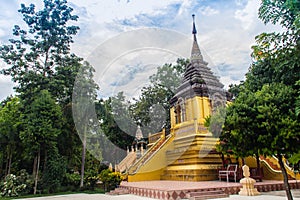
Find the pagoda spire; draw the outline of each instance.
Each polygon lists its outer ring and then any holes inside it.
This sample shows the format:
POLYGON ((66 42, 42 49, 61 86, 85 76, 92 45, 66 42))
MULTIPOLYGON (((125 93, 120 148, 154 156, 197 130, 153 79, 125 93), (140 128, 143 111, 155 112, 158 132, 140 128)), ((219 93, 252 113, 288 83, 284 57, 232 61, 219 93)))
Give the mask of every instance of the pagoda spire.
POLYGON ((192 34, 194 35, 194 39, 191 53, 191 62, 198 61, 203 61, 203 57, 200 50, 197 40, 197 36, 196 38, 197 32, 195 22, 195 16, 194 14, 192 15, 193 19, 193 27, 192 34))

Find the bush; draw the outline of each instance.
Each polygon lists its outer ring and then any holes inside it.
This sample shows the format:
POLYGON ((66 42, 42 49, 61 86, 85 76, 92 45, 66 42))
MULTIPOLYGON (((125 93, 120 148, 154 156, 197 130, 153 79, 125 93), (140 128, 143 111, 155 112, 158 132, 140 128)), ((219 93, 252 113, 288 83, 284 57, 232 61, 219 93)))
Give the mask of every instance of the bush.
POLYGON ((64 176, 66 173, 66 163, 63 157, 59 155, 56 149, 54 149, 49 153, 49 157, 46 166, 46 168, 43 174, 42 179, 42 186, 45 193, 51 193, 58 192, 60 189, 64 176))
POLYGON ((85 173, 85 178, 84 178, 86 186, 86 188, 90 190, 94 190, 96 185, 99 180, 99 177, 97 171, 93 170, 87 170, 85 173))
POLYGON ((74 188, 78 188, 80 184, 80 174, 75 172, 73 173, 66 173, 65 178, 65 185, 68 186, 74 186, 74 188))
POLYGON ((22 183, 23 184, 19 184, 16 176, 12 174, 10 174, 6 176, 4 181, 1 185, 1 196, 8 197, 15 197, 19 195, 19 192, 21 192, 26 189, 26 184, 22 183))
POLYGON ((102 170, 99 176, 100 180, 103 182, 104 188, 105 191, 109 191, 114 189, 119 186, 120 182, 125 178, 118 172, 113 172, 108 169, 104 170, 102 170))
POLYGON ((29 194, 33 193, 34 183, 34 179, 31 174, 30 176, 25 169, 22 169, 18 174, 17 178, 18 184, 25 184, 26 186, 26 188, 19 193, 21 194, 29 194))

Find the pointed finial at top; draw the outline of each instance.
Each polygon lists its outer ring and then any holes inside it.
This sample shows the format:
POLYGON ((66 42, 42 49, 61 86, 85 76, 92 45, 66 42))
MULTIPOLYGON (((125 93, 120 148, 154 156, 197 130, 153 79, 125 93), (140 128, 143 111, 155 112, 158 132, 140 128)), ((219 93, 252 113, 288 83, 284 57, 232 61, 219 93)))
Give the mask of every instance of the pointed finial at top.
POLYGON ((193 29, 192 34, 195 34, 193 35, 197 34, 197 32, 195 24, 195 14, 192 14, 193 22, 193 29))
POLYGON ((194 14, 192 15, 193 19, 193 29, 192 33, 194 38, 192 50, 191 55, 191 60, 192 62, 197 61, 203 61, 203 59, 199 46, 198 47, 197 36, 196 37, 197 32, 195 22, 195 16, 194 14))

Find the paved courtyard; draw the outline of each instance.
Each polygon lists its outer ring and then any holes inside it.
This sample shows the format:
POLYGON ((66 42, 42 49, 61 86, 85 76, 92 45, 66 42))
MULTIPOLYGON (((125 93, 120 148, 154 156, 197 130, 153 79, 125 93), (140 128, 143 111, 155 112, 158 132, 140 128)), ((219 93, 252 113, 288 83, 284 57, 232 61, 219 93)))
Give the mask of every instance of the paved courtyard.
MULTIPOLYGON (((63 195, 44 197, 31 198, 21 199, 22 200, 153 200, 155 199, 144 197, 142 197, 134 195, 129 194, 127 195, 121 195, 113 196, 102 194, 73 194, 69 195, 63 195)), ((256 196, 247 196, 231 195, 231 196, 227 198, 223 198, 220 200, 286 200, 285 193, 284 191, 275 191, 271 192, 268 192, 260 194, 262 195, 256 196)), ((298 189, 292 191, 294 196, 294 200, 300 200, 300 189, 298 189)))

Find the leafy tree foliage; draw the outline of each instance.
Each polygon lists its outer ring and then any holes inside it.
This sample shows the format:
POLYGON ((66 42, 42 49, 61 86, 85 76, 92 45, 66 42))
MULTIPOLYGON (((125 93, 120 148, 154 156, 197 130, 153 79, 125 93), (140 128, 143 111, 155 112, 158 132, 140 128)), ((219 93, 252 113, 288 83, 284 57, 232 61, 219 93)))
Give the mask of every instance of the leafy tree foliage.
POLYGON ((97 118, 93 118, 94 103, 96 99, 98 86, 94 81, 93 78, 94 69, 88 62, 84 62, 80 69, 74 86, 73 95, 73 103, 72 107, 73 113, 73 117, 76 123, 76 128, 79 135, 82 141, 82 148, 81 171, 81 178, 80 187, 83 187, 84 181, 84 170, 87 145, 87 138, 95 132, 95 126, 97 123, 97 118))
POLYGON ((109 191, 115 189, 120 183, 123 179, 122 175, 118 172, 113 172, 108 169, 106 169, 102 171, 99 176, 101 181, 102 181, 104 185, 104 189, 105 191, 109 191))
POLYGON ((47 162, 42 176, 42 182, 41 180, 44 190, 48 193, 58 192, 60 187, 61 187, 62 181, 63 183, 64 174, 66 174, 66 168, 65 159, 60 155, 59 154, 57 148, 51 148, 53 149, 49 150, 47 162))
POLYGON ((178 59, 176 64, 166 64, 161 67, 158 67, 157 73, 151 76, 150 77, 150 85, 142 89, 142 94, 131 107, 135 120, 145 127, 150 127, 150 129, 144 131, 149 133, 153 133, 153 130, 158 131, 165 127, 168 133, 170 126, 170 112, 169 114, 170 105, 169 100, 174 96, 179 85, 180 85, 182 76, 184 72, 185 68, 189 61, 185 59, 178 59), (163 111, 165 111, 165 115, 161 120, 163 111), (160 124, 161 121, 164 121, 164 123, 160 124), (159 111, 159 114, 156 112, 159 111))
POLYGON ((265 24, 270 22, 274 24, 279 23, 285 30, 277 34, 276 32, 270 33, 263 33, 255 37, 257 44, 252 47, 253 51, 252 56, 255 61, 252 65, 246 77, 247 79, 247 86, 254 91, 260 89, 265 84, 274 82, 283 83, 294 87, 296 83, 299 79, 300 69, 299 65, 300 61, 300 28, 299 24, 300 14, 300 1, 286 0, 283 1, 279 0, 262 0, 261 6, 259 10, 259 16, 265 24))
MULTIPOLYGON (((34 193, 37 189, 37 181, 39 177, 39 168, 42 173, 40 189, 54 191, 62 180, 66 166, 69 172, 78 171, 81 165, 82 156, 80 154, 84 150, 72 117, 72 97, 74 85, 77 75, 81 73, 81 82, 91 88, 92 93, 88 93, 88 97, 95 99, 97 86, 92 83, 91 75, 95 72, 92 67, 70 52, 70 46, 73 41, 73 37, 79 29, 74 23, 79 17, 72 14, 73 9, 69 7, 66 0, 43 0, 45 6, 40 10, 36 10, 34 3, 27 6, 22 3, 18 13, 22 14, 26 26, 15 25, 13 29, 13 38, 9 40, 9 44, 0 46, 0 58, 8 65, 0 73, 11 76, 16 85, 15 89, 21 103, 13 107, 5 108, 5 112, 15 116, 9 118, 7 114, 0 121, 8 126, 1 126, 1 150, 0 156, 1 160, 1 171, 9 172, 10 166, 15 166, 11 169, 19 170, 24 168, 35 176, 35 184, 34 193), (9 127, 10 123, 15 123, 9 127), (62 173, 58 178, 58 173, 62 173), (17 123, 19 118, 21 122, 17 123)), ((8 99, 2 103, 4 107, 12 99, 8 99)), ((89 156, 88 161, 93 160, 89 156)))
POLYGON ((285 31, 279 33, 262 33, 256 37, 256 45, 252 47, 253 51, 252 56, 254 61, 246 76, 246 81, 237 86, 231 87, 236 93, 236 97, 235 101, 228 109, 224 130, 221 136, 221 147, 225 149, 231 148, 236 154, 249 155, 256 153, 267 155, 276 155, 283 173, 285 186, 288 199, 292 199, 287 178, 287 174, 283 162, 283 156, 288 157, 300 152, 296 147, 299 142, 299 118, 298 114, 299 90, 300 68, 300 35, 299 16, 300 2, 289 0, 262 0, 259 12, 259 17, 266 23, 281 24, 285 31), (243 141, 251 142, 243 146, 243 141))
POLYGON ((19 150, 21 144, 20 141, 19 136, 19 132, 21 129, 22 120, 21 105, 19 98, 15 97, 14 98, 10 98, 10 100, 7 100, 2 108, 1 107, 0 114, 0 129, 1 147, 4 153, 4 155, 6 154, 7 155, 6 160, 6 164, 5 175, 9 174, 11 173, 12 161, 13 157, 16 155, 16 151, 19 150))
POLYGON ((40 90, 47 89, 54 95, 58 91, 66 92, 63 90, 57 90, 62 88, 57 88, 61 82, 57 80, 53 80, 55 76, 60 76, 62 67, 66 66, 74 61, 74 55, 70 55, 70 43, 72 43, 72 36, 76 34, 79 28, 79 27, 71 25, 71 27, 68 22, 77 20, 77 16, 71 14, 73 9, 68 6, 66 1, 44 0, 44 8, 39 11, 35 11, 35 5, 31 3, 28 7, 23 4, 22 3, 19 12, 23 15, 23 19, 27 26, 27 29, 22 29, 19 25, 15 25, 13 31, 14 39, 10 39, 10 44, 0 47, 0 56, 10 67, 1 71, 3 74, 11 76, 13 81, 17 83, 16 90, 23 98, 23 95, 27 99, 33 94, 39 93, 40 90))
MULTIPOLYGON (((136 125, 132 118, 129 110, 130 102, 125 99, 123 92, 119 92, 116 96, 111 97, 106 100, 101 100, 96 103, 96 109, 98 118, 100 121, 101 130, 105 133, 101 140, 102 142, 101 147, 107 147, 103 149, 103 155, 117 155, 116 149, 108 149, 109 145, 105 144, 105 140, 103 137, 107 137, 113 144, 122 149, 125 150, 131 145, 134 139, 136 129, 136 125)), ((104 158, 104 160, 109 160, 109 158, 104 158)))
POLYGON ((26 110, 27 115, 24 115, 24 130, 20 133, 20 137, 23 143, 25 144, 29 151, 33 152, 35 157, 36 163, 35 174, 35 183, 34 194, 36 193, 38 176, 39 172, 41 154, 42 150, 46 156, 47 155, 49 148, 56 148, 57 137, 61 134, 61 127, 62 115, 60 107, 55 101, 47 90, 42 90, 29 107, 29 110, 26 110))
POLYGON ((8 174, 5 178, 5 180, 3 184, 1 182, 0 187, 0 195, 6 197, 15 197, 19 195, 19 193, 26 189, 26 185, 24 184, 19 184, 16 176, 12 174, 8 174))

